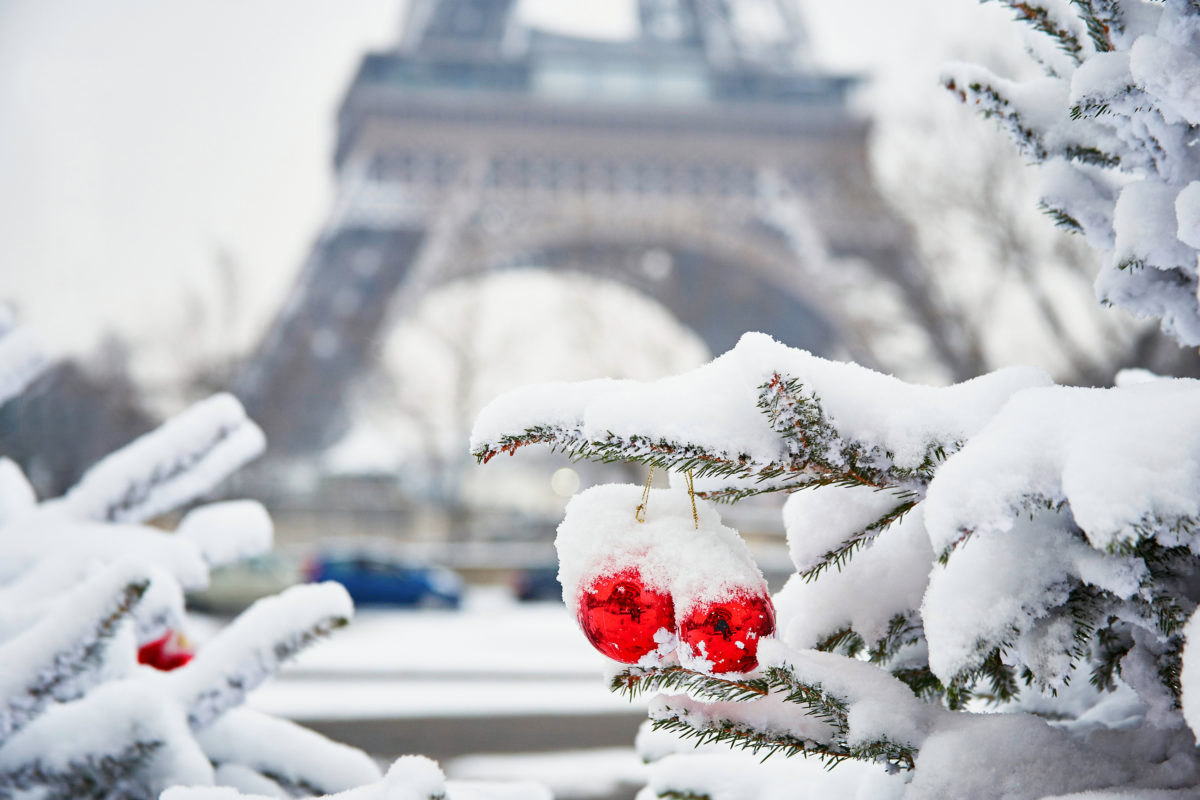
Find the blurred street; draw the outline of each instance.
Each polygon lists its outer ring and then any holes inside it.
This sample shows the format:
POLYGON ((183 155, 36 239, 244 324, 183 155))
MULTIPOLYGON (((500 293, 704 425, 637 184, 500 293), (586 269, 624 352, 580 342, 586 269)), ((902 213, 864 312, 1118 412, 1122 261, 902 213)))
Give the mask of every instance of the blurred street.
MULTIPOLYGON (((423 753, 441 762, 450 777, 472 779, 533 777, 551 784, 557 798, 630 798, 641 783, 642 766, 630 747, 640 722, 645 719, 645 706, 606 691, 606 661, 592 650, 559 602, 518 603, 504 587, 468 589, 462 610, 361 610, 349 627, 306 652, 250 698, 251 707, 298 721, 334 739, 363 749, 384 762, 406 753, 423 753)), ((194 620, 199 639, 220 620, 198 616, 194 620)))

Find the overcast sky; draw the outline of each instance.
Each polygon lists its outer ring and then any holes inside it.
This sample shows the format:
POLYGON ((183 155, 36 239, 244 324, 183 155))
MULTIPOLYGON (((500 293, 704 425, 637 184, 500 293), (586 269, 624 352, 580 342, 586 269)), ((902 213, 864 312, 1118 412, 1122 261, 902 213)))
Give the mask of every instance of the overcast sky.
MULTIPOLYGON (((363 52, 392 42, 401 22, 404 0, 102 0, 0 0, 0 293, 54 350, 77 351, 89 347, 106 328, 140 340, 177 335, 186 298, 216 298, 216 252, 226 249, 238 265, 244 315, 233 337, 248 340, 274 309, 316 234, 332 196, 329 164, 335 108, 363 52)), ((892 84, 891 108, 902 108, 932 88, 938 62, 956 41, 989 35, 973 0, 846 0, 805 3, 819 61, 837 69, 882 70, 892 84)), ((590 16, 598 27, 620 25, 622 0, 524 0, 549 17, 590 16)))

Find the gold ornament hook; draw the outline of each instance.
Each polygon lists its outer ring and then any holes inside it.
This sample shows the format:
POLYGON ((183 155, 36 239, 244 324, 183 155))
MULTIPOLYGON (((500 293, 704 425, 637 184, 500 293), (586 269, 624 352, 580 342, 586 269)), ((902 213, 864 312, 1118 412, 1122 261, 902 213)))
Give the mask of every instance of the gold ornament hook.
POLYGON ((695 500, 694 481, 692 469, 686 469, 685 476, 692 506, 694 525, 695 529, 698 530, 698 513, 695 500))
POLYGON ((642 501, 637 507, 635 513, 635 518, 638 523, 645 523, 645 514, 650 495, 651 483, 653 478, 655 466, 651 465, 648 477, 642 495, 642 501))

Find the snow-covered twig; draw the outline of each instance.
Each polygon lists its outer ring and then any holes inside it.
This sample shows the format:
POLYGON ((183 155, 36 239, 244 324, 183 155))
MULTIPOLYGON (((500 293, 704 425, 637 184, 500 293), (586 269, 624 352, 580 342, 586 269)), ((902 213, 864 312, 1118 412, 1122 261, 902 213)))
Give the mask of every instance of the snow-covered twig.
POLYGON ((97 576, 58 601, 56 608, 36 624, 0 646, 0 663, 5 667, 0 673, 0 744, 44 711, 49 704, 73 699, 83 693, 103 666, 104 648, 146 590, 150 581, 145 568, 135 563, 126 562, 97 576))
POLYGON ((281 594, 259 600, 205 646, 189 665, 161 677, 170 687, 169 691, 188 709, 188 718, 193 729, 200 730, 211 724, 226 711, 242 703, 246 695, 274 673, 284 661, 318 639, 347 624, 352 616, 353 607, 348 594, 339 583, 294 586, 281 594))
POLYGON ((380 780, 380 771, 372 759, 361 751, 332 741, 313 731, 286 720, 275 718, 246 708, 237 708, 226 713, 197 735, 198 743, 215 766, 238 764, 249 768, 290 791, 316 795, 338 792, 380 780))
POLYGON ((197 404, 158 428, 98 462, 61 501, 66 511, 77 518, 119 522, 137 522, 146 520, 201 496, 230 474, 263 451, 265 440, 260 428, 247 418, 241 405, 232 395, 219 394, 197 404))

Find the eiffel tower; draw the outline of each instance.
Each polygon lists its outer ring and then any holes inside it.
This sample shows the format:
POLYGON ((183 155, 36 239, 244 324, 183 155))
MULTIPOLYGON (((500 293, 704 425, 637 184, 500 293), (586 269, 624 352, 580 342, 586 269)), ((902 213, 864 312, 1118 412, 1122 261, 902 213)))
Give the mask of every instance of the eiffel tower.
POLYGON ((909 268, 905 232, 876 196, 866 165, 867 122, 846 108, 854 77, 823 73, 809 64, 803 28, 789 0, 634 0, 639 33, 625 40, 591 40, 547 32, 524 24, 513 0, 413 0, 400 40, 393 50, 366 55, 340 109, 335 157, 339 186, 333 211, 277 318, 238 382, 237 391, 266 430, 275 453, 298 455, 330 445, 346 430, 343 396, 352 381, 373 365, 384 330, 430 291, 449 281, 519 266, 583 272, 626 284, 661 303, 719 354, 745 330, 760 330, 820 354, 845 354, 852 339, 836 309, 839 263, 860 259, 882 273, 909 268))

